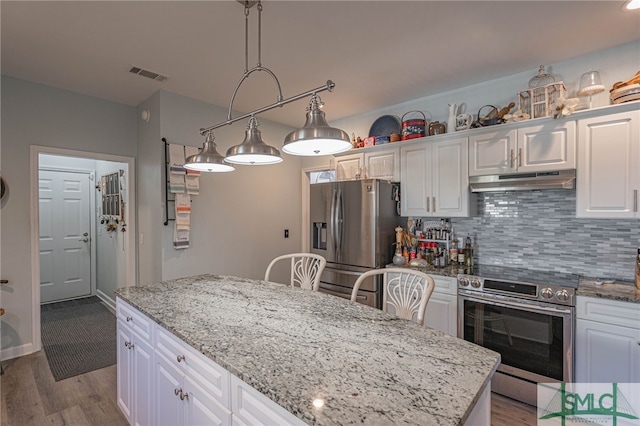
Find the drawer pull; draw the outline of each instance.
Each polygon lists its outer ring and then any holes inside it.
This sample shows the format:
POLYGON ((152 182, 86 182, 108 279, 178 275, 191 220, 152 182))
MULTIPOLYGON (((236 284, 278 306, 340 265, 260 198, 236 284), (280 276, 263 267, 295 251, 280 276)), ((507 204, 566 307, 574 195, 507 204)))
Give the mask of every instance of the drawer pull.
POLYGON ((189 394, 187 393, 183 393, 181 389, 180 395, 180 399, 183 400, 187 399, 188 401, 189 394))
POLYGON ((182 393, 182 389, 177 388, 174 390, 174 394, 177 396, 182 393))
POLYGON ((1 279, 0 282, 0 284, 8 284, 9 282, 9 281, 5 279, 1 279))
POLYGON ((178 355, 177 358, 177 362, 180 363, 181 361, 185 361, 186 360, 184 355, 178 355))
POLYGON ((133 318, 131 316, 127 316, 126 319, 127 322, 129 322, 133 321, 133 318))
POLYGON ((128 341, 126 342, 125 343, 125 347, 129 348, 127 349, 132 349, 134 348, 134 344, 132 342, 128 341))

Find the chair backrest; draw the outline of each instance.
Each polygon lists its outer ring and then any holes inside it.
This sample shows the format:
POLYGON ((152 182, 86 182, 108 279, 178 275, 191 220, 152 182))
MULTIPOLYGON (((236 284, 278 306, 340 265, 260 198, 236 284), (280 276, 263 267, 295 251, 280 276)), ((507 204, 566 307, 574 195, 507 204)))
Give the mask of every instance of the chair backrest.
POLYGON ((290 277, 290 283, 292 287, 297 285, 302 288, 311 290, 318 291, 320 282, 321 275, 326 265, 326 259, 322 256, 310 253, 295 253, 279 256, 273 259, 268 266, 265 275, 265 281, 269 281, 271 270, 276 263, 280 261, 289 259, 291 264, 290 277))
POLYGON ((355 282, 351 297, 351 300, 355 302, 357 297, 358 291, 361 284, 367 278, 378 275, 383 275, 383 303, 382 307, 385 312, 392 310, 397 317, 408 320, 414 320, 419 324, 423 324, 427 304, 435 287, 435 280, 429 275, 420 271, 404 268, 383 268, 364 272, 355 282))

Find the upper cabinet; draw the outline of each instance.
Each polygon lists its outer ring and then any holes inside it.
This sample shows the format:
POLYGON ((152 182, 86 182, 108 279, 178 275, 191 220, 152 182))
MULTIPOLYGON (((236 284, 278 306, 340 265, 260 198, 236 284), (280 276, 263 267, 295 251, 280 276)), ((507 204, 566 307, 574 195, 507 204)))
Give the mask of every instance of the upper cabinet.
POLYGON ((576 204, 576 216, 595 218, 640 218, 638 210, 638 200, 640 187, 640 112, 636 110, 578 120, 578 134, 580 142, 578 153, 576 204))
POLYGON ((550 171, 570 169, 576 168, 576 126, 574 121, 560 122, 553 121, 547 123, 513 129, 500 129, 469 136, 469 176, 550 171))
POLYGON ((389 180, 397 183, 400 179, 400 166, 399 157, 400 149, 396 146, 390 146, 390 147, 373 151, 362 152, 336 156, 335 159, 337 180, 351 180, 365 178, 376 178, 389 180))
POLYGON ((402 146, 400 152, 401 165, 400 169, 402 194, 401 199, 401 216, 410 216, 466 217, 470 215, 470 201, 471 195, 468 189, 468 139, 464 137, 436 142, 425 142, 402 146))

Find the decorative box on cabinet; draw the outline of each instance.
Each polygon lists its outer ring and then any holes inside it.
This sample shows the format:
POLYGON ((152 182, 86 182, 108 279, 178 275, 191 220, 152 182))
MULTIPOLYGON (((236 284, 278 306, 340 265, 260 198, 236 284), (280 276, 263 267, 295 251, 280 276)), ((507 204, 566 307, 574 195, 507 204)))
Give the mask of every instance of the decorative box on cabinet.
POLYGON ((578 131, 579 139, 576 199, 576 216, 595 218, 640 218, 639 208, 640 176, 640 111, 637 110, 578 120, 578 131))
POLYGON ((152 384, 153 350, 152 342, 153 336, 153 326, 151 321, 132 307, 120 301, 117 305, 116 311, 117 321, 117 404, 131 425, 152 425, 152 384))
POLYGON ((471 196, 468 189, 468 141, 466 137, 461 138, 431 142, 414 143, 401 147, 400 153, 401 161, 400 169, 402 190, 401 203, 401 216, 420 216, 468 217, 471 213, 470 208, 471 196))
POLYGON ((378 149, 352 154, 343 155, 335 157, 336 171, 337 180, 351 180, 369 178, 376 178, 398 182, 400 179, 399 147, 386 147, 383 149, 378 149))
POLYGON ((585 383, 640 383, 640 305, 635 303, 582 296, 578 296, 576 308, 576 335, 575 366, 576 382, 585 383))
POLYGON ((572 169, 576 168, 576 126, 574 121, 559 122, 553 121, 542 124, 512 129, 502 129, 475 134, 469 136, 469 176, 517 173, 529 173, 572 169))

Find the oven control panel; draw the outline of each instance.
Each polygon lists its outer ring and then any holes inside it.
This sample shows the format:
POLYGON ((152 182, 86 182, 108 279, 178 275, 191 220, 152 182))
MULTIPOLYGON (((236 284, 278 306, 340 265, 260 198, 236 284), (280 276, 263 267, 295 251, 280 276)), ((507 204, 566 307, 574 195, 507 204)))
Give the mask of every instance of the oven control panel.
POLYGON ((567 305, 574 306, 575 289, 571 288, 566 288, 555 285, 538 284, 482 277, 471 275, 459 274, 457 278, 458 288, 486 294, 496 294, 533 300, 556 304, 567 305))

